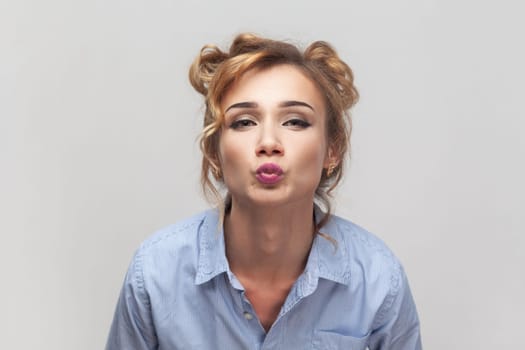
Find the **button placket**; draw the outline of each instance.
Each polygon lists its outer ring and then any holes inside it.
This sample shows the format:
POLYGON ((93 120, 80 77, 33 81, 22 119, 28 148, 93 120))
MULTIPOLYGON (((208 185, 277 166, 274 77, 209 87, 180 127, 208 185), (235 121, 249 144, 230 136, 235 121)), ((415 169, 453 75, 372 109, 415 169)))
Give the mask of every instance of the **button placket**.
POLYGON ((250 321, 254 319, 255 317, 254 311, 248 299, 247 299, 244 291, 242 291, 241 294, 241 299, 243 307, 243 316, 246 320, 250 321))

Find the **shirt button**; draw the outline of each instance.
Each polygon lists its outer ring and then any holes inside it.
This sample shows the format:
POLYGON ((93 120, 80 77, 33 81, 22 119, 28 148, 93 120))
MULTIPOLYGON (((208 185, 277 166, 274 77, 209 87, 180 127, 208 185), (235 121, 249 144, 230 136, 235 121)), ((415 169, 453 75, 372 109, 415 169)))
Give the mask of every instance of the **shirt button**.
POLYGON ((253 315, 252 314, 248 312, 244 312, 243 315, 246 320, 251 320, 253 319, 253 315))

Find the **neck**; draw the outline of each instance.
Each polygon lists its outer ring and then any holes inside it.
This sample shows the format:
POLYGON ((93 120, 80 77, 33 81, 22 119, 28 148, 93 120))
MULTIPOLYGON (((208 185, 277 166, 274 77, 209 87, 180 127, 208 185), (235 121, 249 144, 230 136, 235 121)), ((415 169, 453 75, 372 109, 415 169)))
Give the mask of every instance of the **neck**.
POLYGON ((281 282, 286 283, 293 282, 304 269, 314 236, 313 202, 305 204, 291 204, 275 207, 252 207, 248 205, 237 205, 233 200, 230 212, 225 218, 226 253, 232 270, 237 276, 245 280, 256 280, 273 284, 281 282))

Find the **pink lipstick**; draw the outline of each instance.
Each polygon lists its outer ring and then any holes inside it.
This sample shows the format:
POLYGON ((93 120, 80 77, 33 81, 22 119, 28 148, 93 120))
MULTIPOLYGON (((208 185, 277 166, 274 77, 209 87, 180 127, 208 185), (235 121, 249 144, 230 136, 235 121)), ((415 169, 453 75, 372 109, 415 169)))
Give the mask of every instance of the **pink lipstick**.
POLYGON ((275 184, 280 181, 283 177, 283 172, 282 168, 278 165, 274 163, 265 163, 256 169, 256 179, 260 182, 264 184, 269 184, 267 185, 275 184))

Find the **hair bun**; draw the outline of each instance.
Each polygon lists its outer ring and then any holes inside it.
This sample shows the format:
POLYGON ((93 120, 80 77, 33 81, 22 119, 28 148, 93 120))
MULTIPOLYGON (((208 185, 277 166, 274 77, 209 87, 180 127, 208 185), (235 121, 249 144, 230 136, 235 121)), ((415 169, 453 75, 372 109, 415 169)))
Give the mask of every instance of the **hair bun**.
POLYGON ((209 85, 217 69, 221 63, 229 57, 229 56, 214 45, 206 45, 201 49, 200 53, 191 65, 189 73, 189 79, 192 86, 200 93, 205 96, 207 95, 209 85))
POLYGON ((336 51, 331 45, 324 41, 316 41, 309 46, 305 51, 304 55, 307 59, 312 61, 336 87, 341 97, 342 108, 346 110, 353 106, 357 101, 359 96, 357 90, 354 85, 354 78, 352 70, 345 62, 341 60, 336 51))

